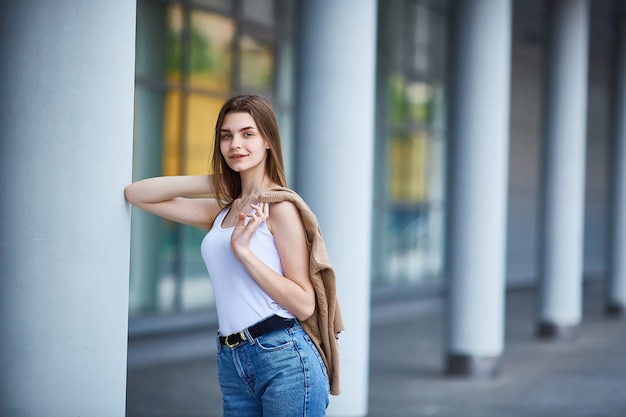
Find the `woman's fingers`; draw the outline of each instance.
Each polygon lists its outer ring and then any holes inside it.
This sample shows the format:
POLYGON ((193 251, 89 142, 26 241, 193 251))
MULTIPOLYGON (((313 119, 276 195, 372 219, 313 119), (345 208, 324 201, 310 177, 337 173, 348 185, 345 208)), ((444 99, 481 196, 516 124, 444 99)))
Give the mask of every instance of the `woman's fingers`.
POLYGON ((243 212, 239 212, 238 214, 238 218, 237 222, 236 227, 241 227, 245 226, 245 220, 246 216, 243 212))
POLYGON ((269 217, 269 204, 265 203, 259 203, 257 204, 251 204, 251 206, 254 210, 250 213, 246 216, 251 218, 248 224, 254 222, 257 227, 269 217))
POLYGON ((251 204, 251 208, 253 208, 253 211, 247 214, 240 212, 238 215, 238 221, 236 227, 237 230, 245 231, 251 235, 269 216, 269 203, 259 203, 257 204, 251 204), (249 218, 249 221, 246 223, 244 218, 249 218))
POLYGON ((269 216, 269 203, 259 203, 257 204, 251 204, 252 212, 247 214, 240 212, 238 214, 238 220, 231 237, 231 245, 237 257, 239 253, 244 253, 248 248, 251 239, 254 233, 257 229, 269 216), (245 221, 246 217, 249 218, 247 222, 245 221))

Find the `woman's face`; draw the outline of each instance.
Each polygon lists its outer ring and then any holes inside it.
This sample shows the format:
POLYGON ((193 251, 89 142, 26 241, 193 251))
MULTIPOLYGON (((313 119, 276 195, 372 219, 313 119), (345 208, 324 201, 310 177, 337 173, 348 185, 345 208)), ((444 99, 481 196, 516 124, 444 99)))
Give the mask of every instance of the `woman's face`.
POLYGON ((249 170, 259 170, 264 173, 266 155, 269 148, 267 140, 262 136, 257 127, 255 120, 249 113, 243 112, 237 112, 235 113, 229 113, 224 117, 220 132, 220 151, 229 167, 236 172, 242 173, 249 170))

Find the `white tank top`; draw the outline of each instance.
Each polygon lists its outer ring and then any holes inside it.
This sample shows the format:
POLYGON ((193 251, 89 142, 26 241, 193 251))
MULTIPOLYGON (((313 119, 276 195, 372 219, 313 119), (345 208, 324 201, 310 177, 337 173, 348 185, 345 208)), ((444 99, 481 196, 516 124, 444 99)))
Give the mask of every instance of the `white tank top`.
MULTIPOLYGON (((217 217, 212 228, 205 236, 201 245, 201 252, 209 274, 213 288, 217 310, 220 334, 224 336, 240 331, 261 320, 274 314, 287 318, 294 318, 294 316, 270 298, 248 273, 243 265, 235 258, 230 245, 231 237, 234 227, 223 228, 222 223, 230 208, 225 208, 217 217)), ((250 250, 269 267, 283 276, 283 270, 278 251, 273 237, 265 222, 256 231, 250 240, 250 250)))

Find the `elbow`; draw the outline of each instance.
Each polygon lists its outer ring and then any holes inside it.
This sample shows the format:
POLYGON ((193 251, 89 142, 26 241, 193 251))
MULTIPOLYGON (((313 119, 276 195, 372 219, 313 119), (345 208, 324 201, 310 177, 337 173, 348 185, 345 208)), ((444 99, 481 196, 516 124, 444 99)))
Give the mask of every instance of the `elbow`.
POLYGON ((316 308, 315 302, 314 300, 311 302, 306 303, 306 305, 301 306, 297 314, 295 314, 298 320, 301 321, 305 321, 311 317, 314 313, 316 308))
POLYGON ((124 189, 124 196, 126 200, 127 201, 132 204, 136 204, 136 201, 134 197, 134 189, 133 184, 128 184, 124 189))
POLYGON ((124 196, 127 202, 132 203, 131 200, 129 188, 131 186, 129 185, 124 188, 124 196))

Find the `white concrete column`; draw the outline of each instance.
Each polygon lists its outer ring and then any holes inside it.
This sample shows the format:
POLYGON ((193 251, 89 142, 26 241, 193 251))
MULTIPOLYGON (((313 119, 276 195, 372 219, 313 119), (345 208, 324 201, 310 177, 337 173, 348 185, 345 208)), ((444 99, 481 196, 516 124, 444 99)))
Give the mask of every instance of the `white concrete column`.
POLYGON ((609 258, 607 303, 606 310, 609 315, 623 315, 626 307, 626 28, 626 18, 622 9, 616 27, 616 34, 617 38, 615 43, 617 47, 613 71, 614 84, 612 88, 612 112, 610 158, 611 162, 610 181, 610 213, 609 226, 607 230, 609 237, 609 258))
POLYGON ((576 333, 582 313, 583 243, 587 98, 589 9, 587 0, 555 0, 548 2, 548 27, 547 72, 544 87, 546 92, 544 128, 542 225, 540 229, 543 239, 540 266, 541 282, 537 329, 537 337, 546 338, 568 337, 576 333))
POLYGON ((105 2, 24 0, 0 3, 0 193, 2 197, 0 225, 0 415, 16 417, 97 416, 121 416, 125 415, 130 210, 123 197, 123 187, 131 180, 134 74, 135 2, 115 0, 105 2))
POLYGON ((453 31, 453 47, 452 121, 449 167, 450 173, 448 255, 448 300, 446 360, 446 372, 453 375, 476 376, 491 376, 497 374, 504 343, 504 312, 506 221, 507 201, 512 8, 510 0, 465 0, 457 3, 453 31))
POLYGON ((299 54, 298 92, 297 169, 296 189, 304 197, 318 217, 337 277, 338 294, 346 329, 340 336, 341 362, 341 396, 332 397, 328 416, 363 416, 367 415, 369 359, 370 246, 371 234, 373 151, 374 146, 376 25, 377 2, 373 0, 318 0, 299 3, 299 43, 296 50, 299 54))

